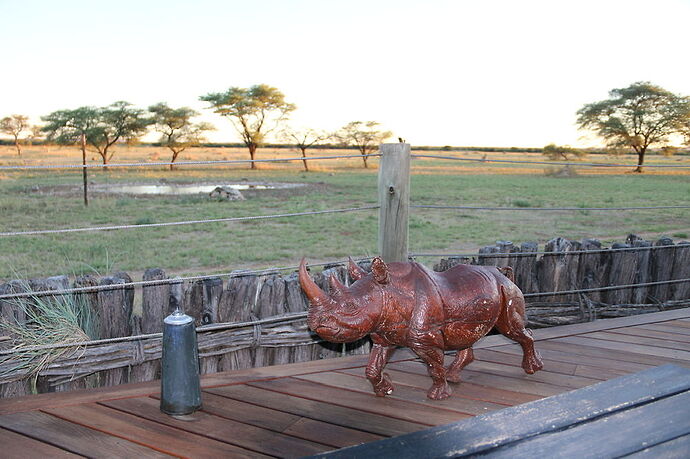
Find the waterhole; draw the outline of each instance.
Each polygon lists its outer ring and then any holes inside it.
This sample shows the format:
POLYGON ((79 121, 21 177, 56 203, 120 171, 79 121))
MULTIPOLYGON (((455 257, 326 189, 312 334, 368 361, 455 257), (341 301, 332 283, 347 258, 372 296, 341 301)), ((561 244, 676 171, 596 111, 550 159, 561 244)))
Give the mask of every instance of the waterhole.
POLYGON ((304 186, 307 184, 299 183, 256 183, 244 182, 242 183, 193 184, 110 184, 106 185, 100 184, 91 186, 90 189, 95 192, 118 193, 144 195, 184 195, 204 193, 207 194, 219 187, 240 190, 259 190, 290 189, 304 186))

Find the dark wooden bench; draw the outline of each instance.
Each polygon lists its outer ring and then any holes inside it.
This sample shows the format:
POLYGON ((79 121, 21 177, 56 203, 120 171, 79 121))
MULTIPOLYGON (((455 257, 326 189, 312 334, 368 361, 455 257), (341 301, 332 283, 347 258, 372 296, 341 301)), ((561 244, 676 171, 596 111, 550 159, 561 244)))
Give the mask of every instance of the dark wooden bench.
POLYGON ((525 457, 606 458, 632 454, 641 457, 690 457, 690 369, 673 365, 664 365, 569 392, 454 423, 378 441, 341 449, 315 456, 333 458, 361 458, 382 457, 399 459, 474 456, 517 458, 525 457))

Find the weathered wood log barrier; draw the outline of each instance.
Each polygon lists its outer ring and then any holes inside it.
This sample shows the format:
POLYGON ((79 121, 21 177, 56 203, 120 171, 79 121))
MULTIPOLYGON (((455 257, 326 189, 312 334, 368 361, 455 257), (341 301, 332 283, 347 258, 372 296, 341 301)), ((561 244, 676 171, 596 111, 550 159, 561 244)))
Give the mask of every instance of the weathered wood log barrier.
MULTIPOLYGON (((98 313, 99 335, 101 339, 130 336, 132 332, 131 318, 133 309, 134 288, 130 287, 98 291, 98 313)), ((129 381, 127 368, 119 368, 103 371, 100 376, 102 386, 108 386, 122 384, 129 381)), ((113 275, 101 279, 99 285, 106 286, 128 283, 132 281, 129 275, 123 272, 119 272, 113 275)))
MULTIPOLYGON (((615 243, 609 248, 603 248, 599 241, 585 238, 581 242, 558 238, 546 242, 543 255, 528 255, 538 250, 536 243, 523 243, 518 250, 511 244, 502 240, 495 245, 481 248, 476 259, 443 259, 433 268, 440 271, 460 262, 488 265, 505 266, 504 260, 508 258, 516 276, 516 284, 526 293, 573 290, 646 283, 666 280, 690 278, 690 242, 675 243, 665 236, 653 244, 631 233, 624 243, 615 243), (511 253, 511 257, 502 257, 498 254, 511 253)), ((532 328, 577 323, 607 317, 617 317, 686 306, 690 304, 690 283, 673 284, 589 292, 581 294, 551 295, 528 299, 528 318, 532 328)))
MULTIPOLYGON (((114 287, 108 290, 76 294, 86 306, 99 314, 99 339, 161 332, 163 318, 177 307, 184 309, 201 326, 198 337, 201 373, 206 373, 282 363, 295 362, 369 352, 369 340, 346 345, 323 343, 306 327, 307 302, 301 290, 296 273, 267 273, 259 275, 237 271, 225 283, 218 277, 188 283, 176 282, 145 286, 140 289, 140 310, 134 308, 134 288, 117 286, 131 280, 126 273, 117 273, 99 280, 90 275, 75 278, 72 287, 101 285, 114 287), (220 330, 207 327, 233 322, 240 325, 220 330)), ((480 249, 478 257, 448 258, 440 260, 434 269, 443 271, 458 263, 471 263, 513 267, 517 284, 526 294, 544 292, 594 288, 690 277, 690 242, 675 243, 666 237, 653 243, 632 235, 624 242, 607 249, 598 241, 590 239, 575 241, 559 238, 548 241, 541 255, 536 243, 525 242, 518 246, 506 241, 480 249), (615 246, 632 250, 616 251, 615 246)), ((159 377, 160 337, 96 345, 75 349, 49 364, 39 373, 37 389, 42 392, 82 388, 86 377, 89 386, 107 385, 150 380, 159 377)), ((528 298, 528 317, 531 328, 573 323, 690 306, 690 282, 670 285, 528 298)), ((13 370, 13 362, 0 354, 0 397, 24 395, 31 391, 31 386, 22 370, 13 370)), ((11 281, 0 285, 0 294, 67 288, 68 279, 64 275, 51 278, 26 281, 11 281)), ((320 287, 329 291, 328 276, 334 275, 346 285, 351 283, 343 266, 330 266, 312 276, 320 287)), ((7 320, 24 323, 26 318, 16 300, 0 300, 0 315, 7 320)), ((163 269, 150 269, 143 274, 146 281, 169 280, 163 269)), ((11 336, 0 340, 0 350, 12 345, 11 336)))
MULTIPOLYGON (((672 270, 673 276, 676 278, 690 278, 690 242, 679 242, 675 248, 674 264, 672 270)), ((690 297, 690 283, 680 283, 672 286, 671 300, 682 300, 690 297)))

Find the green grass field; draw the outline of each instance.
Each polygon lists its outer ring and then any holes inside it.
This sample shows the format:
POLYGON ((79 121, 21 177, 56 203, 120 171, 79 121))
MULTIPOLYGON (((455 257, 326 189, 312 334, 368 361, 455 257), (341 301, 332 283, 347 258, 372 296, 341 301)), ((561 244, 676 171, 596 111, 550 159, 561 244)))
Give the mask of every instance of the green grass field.
MULTIPOLYGON (((0 171, 0 232, 162 222, 288 213, 376 205, 378 160, 370 160, 371 169, 363 169, 360 159, 315 161, 309 174, 303 171, 301 162, 263 163, 258 170, 249 170, 247 165, 216 167, 181 166, 173 172, 163 167, 90 171, 89 181, 96 184, 183 182, 229 183, 239 181, 298 182, 310 185, 293 191, 259 191, 248 193, 245 201, 218 202, 206 196, 139 196, 91 193, 88 209, 81 202, 81 170, 0 171)), ((180 226, 52 235, 0 237, 0 280, 62 274, 103 273, 124 269, 136 278, 148 267, 161 267, 171 274, 211 273, 295 264, 303 256, 315 262, 376 254, 378 210, 234 223, 214 223, 180 226)), ((690 202, 690 169, 652 170, 640 175, 627 173, 631 168, 601 169, 575 168, 574 176, 557 176, 558 166, 476 163, 431 159, 413 159, 411 204, 502 206, 515 208, 568 206, 593 207, 684 205, 690 202)), ((684 209, 621 211, 567 211, 551 212, 412 209, 410 223, 410 252, 467 253, 498 240, 535 241, 541 244, 556 236, 578 239, 592 236, 605 242, 622 241, 630 231, 653 240, 663 235, 684 239, 690 234, 690 210, 684 209)), ((27 147, 20 158, 11 147, 0 147, 0 165, 79 163, 80 153, 71 148, 27 147)), ((163 149, 151 147, 120 148, 114 162, 166 161, 167 157, 163 149)), ((200 149, 179 159, 245 159, 248 155, 242 149, 200 149)), ((450 156, 545 160, 539 154, 442 152, 450 156)), ((259 159, 298 157, 298 153, 289 150, 259 150, 259 159)), ((690 157, 650 157, 648 164, 690 164, 690 157)), ((596 157, 583 158, 581 162, 633 163, 633 157, 596 157)), ((354 153, 350 151, 323 150, 308 153, 315 156, 354 153)))

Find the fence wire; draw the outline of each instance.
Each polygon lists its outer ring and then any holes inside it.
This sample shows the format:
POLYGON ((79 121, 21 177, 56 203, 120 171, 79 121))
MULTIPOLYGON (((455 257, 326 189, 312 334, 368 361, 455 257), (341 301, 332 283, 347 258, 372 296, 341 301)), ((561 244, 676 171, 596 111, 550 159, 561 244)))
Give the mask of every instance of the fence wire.
POLYGON ((625 207, 536 207, 494 207, 472 206, 433 205, 410 205, 411 208, 429 209, 460 210, 475 210, 498 211, 611 211, 634 210, 679 209, 690 209, 690 205, 647 206, 625 207))
MULTIPOLYGON (((122 337, 67 343, 59 343, 47 345, 28 346, 14 349, 10 349, 0 350, 0 355, 10 355, 18 353, 62 348, 77 347, 82 347, 127 342, 157 338, 162 338, 163 333, 154 333, 134 335, 122 337)), ((260 319, 249 322, 227 322, 196 327, 196 332, 203 332, 220 331, 251 326, 281 322, 289 322, 306 318, 308 312, 300 312, 298 313, 291 313, 264 319, 260 319)))
MULTIPOLYGON (((452 156, 433 155, 413 154, 411 158, 424 158, 450 160, 470 162, 498 163, 521 164, 548 165, 573 166, 576 167, 600 167, 604 168, 637 167, 637 164, 616 164, 594 163, 565 162, 543 161, 513 160, 504 160, 460 157, 452 156)), ((690 168, 690 165, 668 165, 642 164, 641 168, 690 168)))
MULTIPOLYGON (((285 271, 293 271, 299 268, 298 264, 281 267, 275 267, 258 270, 236 270, 231 272, 194 276, 178 277, 158 280, 142 281, 136 281, 117 284, 81 287, 57 290, 52 290, 29 292, 23 292, 0 295, 0 300, 4 300, 16 298, 27 298, 37 296, 43 296, 88 293, 111 290, 122 288, 146 287, 159 285, 178 284, 187 281, 197 281, 215 278, 232 278, 256 275, 267 275, 285 271)), ((516 252, 465 253, 455 254, 433 253, 410 253, 409 257, 413 259, 417 257, 480 258, 508 258, 527 257, 539 255, 548 256, 569 256, 593 254, 627 252, 639 252, 653 250, 664 250, 690 247, 690 243, 681 243, 674 245, 668 245, 637 247, 606 248, 602 249, 563 251, 558 252, 550 251, 516 252)), ((348 261, 330 261, 321 263, 310 263, 309 266, 317 267, 326 266, 345 266, 348 261)), ((355 261, 369 261, 374 257, 360 257, 355 261)))
MULTIPOLYGON (((89 293, 127 288, 180 284, 186 281, 200 281, 218 278, 233 278, 276 274, 283 271, 294 271, 298 269, 300 265, 291 265, 293 266, 275 267, 259 270, 237 270, 230 272, 204 275, 180 277, 146 281, 142 281, 124 282, 116 284, 89 286, 55 290, 27 291, 0 295, 0 300, 4 300, 20 298, 29 298, 43 296, 89 293)), ((317 267, 344 266, 348 264, 348 261, 329 261, 331 262, 313 263, 309 263, 309 267, 317 267)), ((372 257, 355 258, 355 261, 370 261, 372 257)), ((22 284, 17 284, 17 287, 22 288, 22 284)))
POLYGON ((467 253, 452 254, 442 253, 410 253, 409 257, 444 257, 467 258, 477 257, 478 258, 508 258, 527 257, 539 255, 548 256, 567 256, 608 253, 627 252, 640 252, 644 251, 683 248, 690 248, 690 243, 686 242, 681 242, 678 244, 668 245, 633 247, 607 248, 587 250, 555 251, 506 252, 467 253))
POLYGON ((364 155, 344 155, 313 157, 299 157, 276 159, 233 160, 217 160, 195 161, 165 162, 133 163, 85 164, 31 165, 18 165, 12 166, 0 165, 0 170, 31 170, 54 169, 91 169, 114 168, 141 167, 164 166, 183 166, 206 165, 242 164, 249 163, 261 163, 284 162, 341 159, 349 158, 352 159, 357 159, 382 156, 378 153, 364 155))
POLYGON ((16 231, 10 232, 0 232, 0 237, 11 236, 20 236, 69 233, 129 229, 135 229, 173 226, 197 224, 207 223, 234 222, 271 219, 302 216, 318 215, 351 212, 365 210, 377 209, 381 206, 376 205, 353 208, 335 209, 331 209, 320 211, 311 211, 283 214, 262 215, 258 216, 231 217, 223 218, 168 222, 143 224, 117 225, 110 226, 90 227, 47 230, 16 231))

